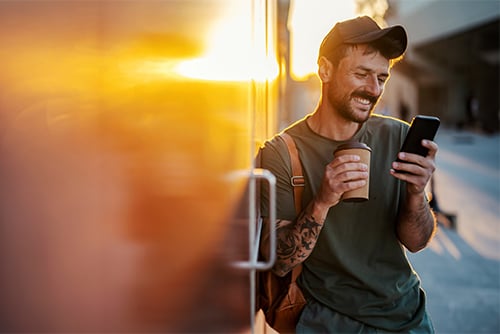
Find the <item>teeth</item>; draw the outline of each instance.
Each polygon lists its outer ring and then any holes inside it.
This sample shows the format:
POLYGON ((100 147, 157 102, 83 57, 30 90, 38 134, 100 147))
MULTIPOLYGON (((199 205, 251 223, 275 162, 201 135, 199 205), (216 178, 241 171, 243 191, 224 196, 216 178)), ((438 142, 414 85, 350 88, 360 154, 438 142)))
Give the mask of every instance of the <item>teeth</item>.
POLYGON ((353 99, 357 102, 361 104, 368 105, 371 103, 370 100, 358 97, 356 97, 353 99))

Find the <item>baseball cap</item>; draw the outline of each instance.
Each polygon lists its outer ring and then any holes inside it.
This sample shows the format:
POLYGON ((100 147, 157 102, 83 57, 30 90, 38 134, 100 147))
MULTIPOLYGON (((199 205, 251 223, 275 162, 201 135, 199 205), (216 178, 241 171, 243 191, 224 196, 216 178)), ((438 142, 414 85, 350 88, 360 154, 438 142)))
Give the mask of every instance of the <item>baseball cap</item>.
POLYGON ((380 41, 387 42, 382 44, 384 49, 382 53, 390 59, 397 58, 403 54, 407 46, 407 37, 405 29, 399 25, 388 27, 383 29, 371 18, 367 16, 361 16, 356 18, 336 23, 334 27, 329 32, 322 41, 319 52, 319 57, 329 55, 337 47, 342 44, 359 44, 380 41))

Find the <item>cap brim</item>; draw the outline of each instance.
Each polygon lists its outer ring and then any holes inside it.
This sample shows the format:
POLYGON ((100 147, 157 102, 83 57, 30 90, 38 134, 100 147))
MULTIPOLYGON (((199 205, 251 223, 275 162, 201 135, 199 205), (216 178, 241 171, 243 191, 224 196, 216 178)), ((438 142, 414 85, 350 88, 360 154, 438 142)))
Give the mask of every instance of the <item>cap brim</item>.
POLYGON ((375 31, 365 34, 348 39, 343 42, 348 43, 367 43, 372 42, 383 39, 387 39, 391 40, 395 42, 395 49, 393 53, 394 58, 398 57, 402 55, 406 49, 407 45, 407 36, 405 31, 402 26, 395 26, 375 31))

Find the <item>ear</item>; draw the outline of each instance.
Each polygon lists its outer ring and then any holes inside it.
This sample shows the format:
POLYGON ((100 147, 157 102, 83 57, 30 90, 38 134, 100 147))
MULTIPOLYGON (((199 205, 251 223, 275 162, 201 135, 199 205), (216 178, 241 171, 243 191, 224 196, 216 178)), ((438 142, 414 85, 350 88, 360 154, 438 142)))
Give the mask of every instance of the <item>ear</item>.
POLYGON ((333 71, 333 65, 326 57, 322 56, 319 60, 318 63, 319 67, 318 69, 318 73, 319 77, 323 83, 329 82, 331 79, 333 71))

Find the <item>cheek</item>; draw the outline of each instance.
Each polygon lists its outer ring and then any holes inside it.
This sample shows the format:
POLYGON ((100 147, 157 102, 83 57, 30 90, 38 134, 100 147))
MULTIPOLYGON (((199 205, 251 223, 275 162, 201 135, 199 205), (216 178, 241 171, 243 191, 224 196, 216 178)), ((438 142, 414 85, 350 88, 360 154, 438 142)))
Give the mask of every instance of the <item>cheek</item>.
POLYGON ((353 92, 362 87, 362 83, 355 79, 349 76, 342 76, 338 75, 340 76, 335 77, 331 84, 330 91, 334 93, 335 95, 340 96, 344 96, 352 94, 353 92))

